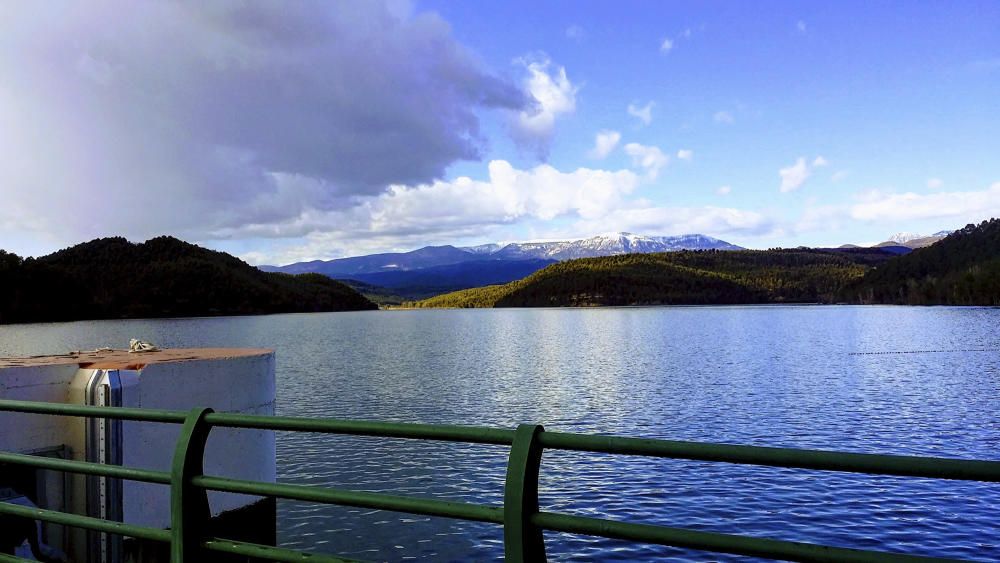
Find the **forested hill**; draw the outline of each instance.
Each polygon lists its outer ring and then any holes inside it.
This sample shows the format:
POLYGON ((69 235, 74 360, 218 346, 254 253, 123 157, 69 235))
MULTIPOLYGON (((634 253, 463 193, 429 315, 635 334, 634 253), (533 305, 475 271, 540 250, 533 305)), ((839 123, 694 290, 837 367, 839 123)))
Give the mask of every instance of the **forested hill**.
POLYGON ((869 271, 862 279, 848 286, 841 292, 843 300, 860 303, 884 303, 922 305, 946 304, 957 305, 1000 305, 1000 219, 992 219, 977 225, 971 224, 929 247, 921 248, 869 271))
POLYGON ((686 251, 652 254, 633 254, 572 260, 555 264, 516 282, 460 291, 409 304, 415 307, 485 307, 701 304, 786 303, 831 302, 845 285, 862 277, 869 267, 889 261, 893 255, 877 249, 814 250, 809 248, 759 251, 686 251))
POLYGON ((157 237, 139 245, 117 237, 93 240, 37 259, 28 259, 0 250, 0 323, 79 320, 84 319, 225 315, 375 309, 375 305, 351 288, 320 274, 293 275, 263 272, 226 253, 208 250, 170 237, 157 237))

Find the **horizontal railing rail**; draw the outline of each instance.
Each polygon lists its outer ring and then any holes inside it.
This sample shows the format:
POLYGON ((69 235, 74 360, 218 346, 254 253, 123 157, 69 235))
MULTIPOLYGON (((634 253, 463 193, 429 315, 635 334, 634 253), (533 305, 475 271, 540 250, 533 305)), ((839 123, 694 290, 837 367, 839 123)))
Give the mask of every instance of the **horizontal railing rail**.
MULTIPOLYGON (((277 561, 343 562, 349 559, 221 538, 199 536, 209 517, 207 491, 219 491, 491 523, 503 526, 506 559, 513 562, 545 560, 544 531, 563 532, 698 550, 795 561, 842 562, 882 561, 901 562, 949 561, 945 559, 702 531, 541 511, 538 505, 538 478, 543 450, 560 450, 895 476, 1000 483, 1000 461, 871 454, 661 440, 545 431, 540 425, 522 425, 513 430, 484 427, 215 413, 208 409, 194 409, 190 412, 0 400, 0 412, 99 418, 182 425, 171 471, 158 471, 5 452, 0 452, 0 463, 169 485, 171 493, 171 528, 167 530, 142 527, 86 516, 0 503, 0 513, 169 544, 172 563, 204 560, 207 552, 227 553, 277 561), (205 443, 213 427, 325 433, 390 438, 445 441, 510 446, 503 505, 489 505, 311 486, 252 481, 202 474, 205 443)), ((26 560, 0 553, 0 562, 26 560)))

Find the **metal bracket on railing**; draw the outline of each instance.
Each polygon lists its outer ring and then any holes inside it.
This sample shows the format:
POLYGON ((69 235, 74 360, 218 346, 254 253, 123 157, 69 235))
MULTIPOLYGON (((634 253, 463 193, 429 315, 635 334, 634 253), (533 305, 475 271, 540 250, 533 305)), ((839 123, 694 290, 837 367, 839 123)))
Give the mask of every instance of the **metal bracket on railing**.
POLYGON ((516 429, 509 457, 504 493, 504 529, 505 561, 514 563, 535 562, 545 562, 546 556, 542 530, 531 524, 530 518, 538 512, 538 480, 543 447, 539 444, 538 435, 545 430, 539 425, 521 424, 516 429))
POLYGON ((171 477, 171 563, 180 563, 203 560, 198 554, 202 537, 206 534, 210 516, 210 512, 206 491, 191 484, 192 477, 202 475, 205 447, 211 428, 204 420, 205 415, 214 412, 209 408, 195 408, 189 412, 182 427, 173 458, 171 477))

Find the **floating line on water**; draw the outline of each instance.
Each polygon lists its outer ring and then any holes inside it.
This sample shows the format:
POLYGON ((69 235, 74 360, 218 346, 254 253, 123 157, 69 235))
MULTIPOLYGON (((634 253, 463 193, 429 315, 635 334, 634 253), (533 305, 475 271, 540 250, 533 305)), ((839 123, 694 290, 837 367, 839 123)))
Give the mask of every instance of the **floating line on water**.
POLYGON ((937 353, 971 352, 1000 352, 1000 348, 982 348, 980 349, 954 349, 932 350, 920 350, 898 351, 863 352, 853 352, 847 354, 849 355, 855 356, 862 355, 881 355, 904 354, 937 353))

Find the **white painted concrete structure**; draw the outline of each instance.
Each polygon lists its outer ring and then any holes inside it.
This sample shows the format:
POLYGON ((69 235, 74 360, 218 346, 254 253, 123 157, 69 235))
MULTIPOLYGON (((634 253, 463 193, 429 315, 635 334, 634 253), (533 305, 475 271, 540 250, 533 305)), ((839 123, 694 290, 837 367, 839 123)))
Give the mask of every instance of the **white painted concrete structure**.
MULTIPOLYGON (((221 349, 176 349, 148 352, 103 351, 43 357, 0 359, 0 398, 76 404, 109 404, 128 407, 188 410, 194 407, 210 407, 220 412, 270 415, 274 414, 275 386, 274 354, 271 350, 221 349)), ((114 427, 110 421, 88 422, 84 418, 0 412, 0 451, 57 455, 75 459, 120 464, 130 467, 169 471, 180 426, 175 424, 131 422, 125 421, 114 427)), ((169 527, 169 488, 161 485, 124 481, 111 495, 110 483, 80 476, 66 477, 61 506, 48 507, 120 520, 130 524, 163 528, 169 527)), ((269 431, 213 428, 206 449, 205 474, 271 482, 276 478, 274 433, 269 431)), ((260 498, 227 493, 208 494, 213 516, 256 503, 260 498)), ((74 532, 69 540, 53 530, 57 540, 74 555, 74 560, 95 560, 92 537, 74 532)), ((58 492, 48 491, 46 503, 59 505, 58 492)), ((51 476, 41 477, 39 487, 54 488, 51 476)), ((95 559, 113 561, 106 551, 95 559)))

